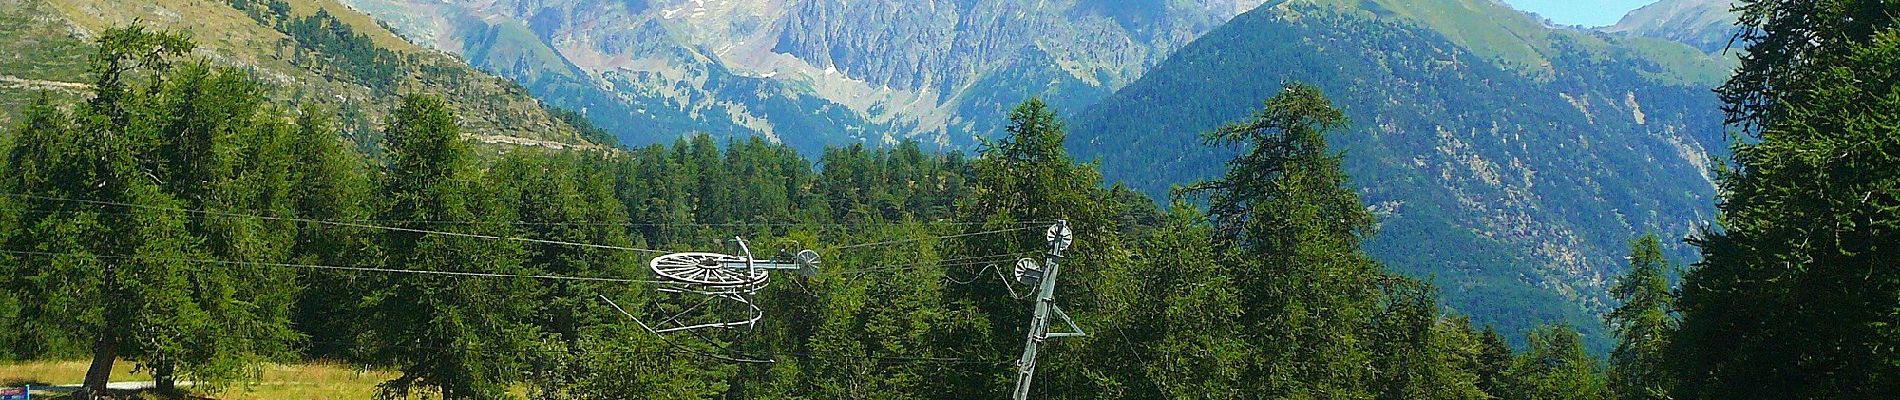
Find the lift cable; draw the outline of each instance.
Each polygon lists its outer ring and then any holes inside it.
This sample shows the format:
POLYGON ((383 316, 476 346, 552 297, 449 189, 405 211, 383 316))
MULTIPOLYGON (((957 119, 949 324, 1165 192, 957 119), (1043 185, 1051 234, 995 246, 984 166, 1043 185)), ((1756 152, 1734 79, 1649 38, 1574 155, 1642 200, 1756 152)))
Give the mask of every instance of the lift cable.
POLYGON ((104 255, 12 250, 0 250, 0 253, 57 257, 86 257, 106 259, 126 259, 168 261, 201 264, 216 264, 344 271, 394 273, 494 278, 514 278, 625 283, 672 284, 670 281, 552 275, 518 274, 401 269, 369 267, 356 267, 287 263, 217 260, 148 256, 104 255))
POLYGON ((58 201, 145 209, 222 217, 243 218, 298 222, 370 229, 375 229, 414 233, 497 240, 504 240, 543 244, 559 245, 665 254, 670 252, 662 250, 635 248, 630 247, 561 241, 452 232, 376 225, 360 223, 303 218, 270 216, 164 207, 107 201, 63 198, 22 194, 0 194, 1 195, 51 201, 58 201))

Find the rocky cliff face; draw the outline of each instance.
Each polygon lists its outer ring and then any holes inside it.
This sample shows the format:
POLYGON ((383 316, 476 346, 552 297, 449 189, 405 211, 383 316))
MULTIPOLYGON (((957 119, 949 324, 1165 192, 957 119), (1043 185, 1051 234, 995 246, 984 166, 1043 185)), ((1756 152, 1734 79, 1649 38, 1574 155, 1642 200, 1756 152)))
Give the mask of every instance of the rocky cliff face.
POLYGON ((1130 4, 1109 0, 629 0, 481 1, 346 0, 420 43, 463 55, 472 63, 516 79, 552 102, 579 109, 632 144, 668 141, 692 130, 724 135, 762 135, 808 149, 845 142, 887 143, 909 138, 944 147, 966 147, 995 132, 1005 109, 1029 96, 1041 96, 1069 110, 1082 108, 1133 80, 1176 48, 1257 4, 1260 0, 1176 0, 1130 4))

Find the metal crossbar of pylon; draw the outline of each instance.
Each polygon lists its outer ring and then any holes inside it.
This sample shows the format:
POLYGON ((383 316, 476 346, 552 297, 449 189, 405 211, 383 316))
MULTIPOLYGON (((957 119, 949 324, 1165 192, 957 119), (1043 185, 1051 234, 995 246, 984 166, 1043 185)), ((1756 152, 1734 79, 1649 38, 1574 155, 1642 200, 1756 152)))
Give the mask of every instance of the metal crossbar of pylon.
POLYGON ((1076 325, 1073 320, 1054 303, 1054 291, 1059 269, 1059 260, 1064 257, 1064 251, 1072 244, 1073 234, 1065 220, 1060 220, 1046 231, 1045 236, 1049 249, 1041 266, 1029 258, 1019 259, 1015 273, 1017 281, 1037 286, 1034 310, 1023 353, 1016 365, 1018 374, 1013 393, 1013 400, 1027 400, 1035 370, 1039 347, 1045 341, 1056 338, 1086 336, 1085 332, 1076 325), (1070 332, 1048 332, 1050 316, 1059 317, 1069 328, 1070 332))

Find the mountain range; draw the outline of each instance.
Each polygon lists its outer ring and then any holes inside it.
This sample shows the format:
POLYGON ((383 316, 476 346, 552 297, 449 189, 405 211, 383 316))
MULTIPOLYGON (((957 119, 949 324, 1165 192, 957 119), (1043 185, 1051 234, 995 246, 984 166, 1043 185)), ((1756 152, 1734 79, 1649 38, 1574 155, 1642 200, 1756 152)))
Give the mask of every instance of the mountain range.
MULTIPOLYGON (((1576 324, 1600 351, 1608 344, 1597 315, 1608 308, 1607 284, 1621 269, 1627 241, 1646 231, 1681 240, 1713 218, 1713 168, 1728 145, 1712 89, 1734 65, 1709 39, 1727 34, 1726 0, 1664 0, 1598 32, 1558 27, 1492 0, 918 0, 383 0, 75 1, 0 0, 0 119, 2 124, 35 93, 82 96, 91 32, 134 21, 193 32, 205 60, 257 71, 290 98, 329 104, 341 110, 351 138, 373 153, 380 118, 402 93, 421 92, 448 98, 471 136, 496 146, 601 147, 603 143, 660 144, 697 131, 723 138, 762 136, 813 155, 826 146, 855 143, 887 145, 906 140, 948 151, 973 149, 997 135, 1008 109, 1028 97, 1040 97, 1070 117, 1072 151, 1099 164, 1105 175, 1164 200, 1170 187, 1214 176, 1231 150, 1203 146, 1198 134, 1247 116, 1288 81, 1318 85, 1346 111, 1353 124, 1332 137, 1362 195, 1382 220, 1367 248, 1393 269, 1435 281, 1449 306, 1516 337, 1538 323, 1576 324)), ((1675 239, 1671 255, 1689 261, 1694 252, 1675 239)))
POLYGON ((299 103, 319 103, 340 113, 341 128, 363 149, 374 153, 382 119, 404 93, 432 94, 447 99, 470 137, 488 145, 560 148, 600 148, 612 138, 577 127, 578 119, 544 105, 515 83, 470 67, 447 54, 412 45, 382 27, 376 21, 333 0, 242 0, 220 1, 182 0, 131 1, 121 0, 0 0, 0 124, 10 127, 23 105, 40 95, 79 97, 89 93, 88 58, 96 48, 92 38, 107 28, 137 23, 152 29, 188 32, 197 46, 194 56, 214 64, 248 70, 284 97, 299 103))
POLYGON ((669 142, 682 132, 699 131, 722 137, 760 135, 813 153, 826 144, 851 143, 890 144, 907 139, 940 148, 966 149, 996 132, 1007 109, 1028 96, 1041 96, 1061 108, 1078 110, 1132 81, 1175 48, 1258 4, 1260 0, 1179 0, 1128 2, 1109 0, 631 0, 481 1, 344 0, 356 8, 377 17, 417 43, 461 55, 472 64, 520 81, 544 100, 583 112, 627 143, 669 142))
MULTIPOLYGON (((1169 186, 1217 176, 1233 150, 1202 146, 1199 134, 1248 116, 1287 82, 1312 83, 1334 98, 1352 122, 1331 137, 1363 197, 1381 217, 1381 227, 1368 243, 1370 251, 1395 270, 1434 280, 1451 307, 1512 333, 1557 320, 1580 327, 1600 351, 1609 343, 1596 316, 1612 305, 1606 288, 1623 269, 1629 241, 1647 231, 1682 240, 1712 219, 1715 188, 1711 167, 1727 146, 1713 87, 1731 64, 1674 42, 1554 27, 1497 3, 1481 0, 1406 0, 1352 1, 1296 0, 1270 2, 1187 45, 1138 80, 1075 118, 1072 147, 1084 157, 1100 159, 1105 174, 1156 196, 1168 196, 1169 186)), ((1685 260, 1694 256, 1681 240, 1671 240, 1674 257, 1685 260)))
POLYGON ((1619 33, 1677 41, 1693 46, 1706 52, 1717 53, 1730 47, 1731 39, 1737 31, 1737 15, 1730 10, 1734 6, 1735 0, 1663 0, 1630 12, 1615 25, 1602 29, 1607 32, 1619 33))

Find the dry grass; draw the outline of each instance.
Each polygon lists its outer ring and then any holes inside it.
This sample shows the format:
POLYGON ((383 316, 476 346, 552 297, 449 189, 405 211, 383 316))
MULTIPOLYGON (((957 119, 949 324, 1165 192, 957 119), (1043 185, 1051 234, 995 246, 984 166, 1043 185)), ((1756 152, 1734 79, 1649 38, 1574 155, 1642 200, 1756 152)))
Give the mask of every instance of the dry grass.
MULTIPOLYGON (((377 384, 395 377, 396 373, 380 371, 357 371, 345 366, 328 363, 307 363, 288 365, 275 365, 266 367, 260 380, 230 388, 218 393, 202 394, 208 398, 238 400, 284 400, 361 399, 372 398, 377 384)), ((85 361, 44 361, 36 362, 0 364, 0 381, 10 385, 26 384, 76 384, 82 380, 87 366, 85 361)), ((145 381, 151 379, 149 375, 133 372, 130 362, 115 363, 112 381, 145 381)), ((52 399, 53 393, 36 391, 36 398, 43 394, 52 399)))

